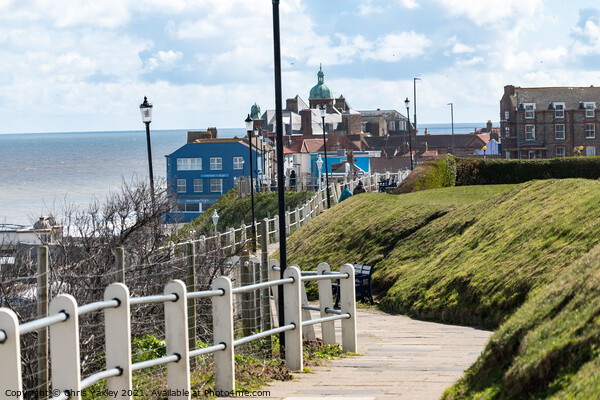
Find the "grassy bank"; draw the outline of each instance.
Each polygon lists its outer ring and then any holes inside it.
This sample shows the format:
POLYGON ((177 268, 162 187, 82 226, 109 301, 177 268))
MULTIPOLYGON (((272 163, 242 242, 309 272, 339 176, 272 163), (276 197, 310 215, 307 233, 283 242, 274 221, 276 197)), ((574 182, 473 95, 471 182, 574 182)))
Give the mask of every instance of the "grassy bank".
POLYGON ((600 183, 589 180, 554 180, 550 181, 534 181, 514 186, 480 186, 447 188, 395 196, 382 194, 364 194, 353 197, 313 220, 288 239, 288 262, 310 270, 323 260, 336 267, 346 262, 376 263, 374 283, 385 308, 425 318, 495 328, 516 310, 529 296, 560 275, 562 271, 600 242, 600 227, 596 222, 600 216, 600 183))
POLYGON ((565 269, 550 284, 522 306, 492 337, 483 354, 476 363, 457 384, 446 392, 444 399, 535 399, 542 398, 565 399, 600 399, 600 246, 596 246, 592 251, 565 269))

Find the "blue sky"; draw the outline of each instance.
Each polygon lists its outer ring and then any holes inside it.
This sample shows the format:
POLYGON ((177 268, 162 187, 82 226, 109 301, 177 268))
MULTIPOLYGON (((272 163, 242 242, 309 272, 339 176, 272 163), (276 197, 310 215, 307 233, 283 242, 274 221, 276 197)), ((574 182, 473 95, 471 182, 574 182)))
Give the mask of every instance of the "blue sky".
MULTIPOLYGON (((0 0, 0 133, 125 130, 143 129, 138 108, 145 94, 155 106, 152 129, 197 129, 215 126, 222 128, 239 128, 254 101, 264 110, 274 107, 272 17, 271 0, 93 0, 0 0)), ((413 78, 417 77, 417 112, 419 124, 450 122, 449 101, 454 104, 454 122, 498 121, 500 98, 507 83, 525 87, 600 85, 600 6, 596 0, 563 1, 550 0, 281 0, 281 32, 284 99, 298 94, 306 100, 322 62, 326 83, 338 97, 342 93, 353 109, 396 109, 405 114, 404 99, 408 96, 413 102, 413 78)))

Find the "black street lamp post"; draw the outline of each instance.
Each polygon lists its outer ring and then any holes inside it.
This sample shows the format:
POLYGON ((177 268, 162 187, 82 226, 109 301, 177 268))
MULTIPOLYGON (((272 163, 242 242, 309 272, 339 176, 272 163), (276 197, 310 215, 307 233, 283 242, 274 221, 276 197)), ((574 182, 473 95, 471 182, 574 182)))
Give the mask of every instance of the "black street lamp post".
POLYGON ((256 250, 256 231, 255 224, 254 201, 254 196, 253 175, 252 148, 253 119, 251 119, 249 113, 247 119, 245 120, 246 128, 248 133, 249 147, 249 155, 250 165, 249 169, 250 181, 251 207, 251 212, 252 224, 251 228, 252 236, 252 250, 255 254, 256 250))
POLYGON ((330 191, 328 177, 328 164, 327 160, 326 137, 326 127, 325 123, 326 109, 323 105, 320 109, 322 120, 323 135, 324 151, 325 162, 324 166, 325 170, 326 184, 327 207, 329 210, 330 206, 330 191))
POLYGON ((407 96, 405 100, 405 104, 407 111, 407 121, 408 125, 409 143, 410 162, 410 166, 411 172, 414 168, 413 160, 412 145, 412 141, 411 128, 409 111, 410 103, 410 102, 407 96))
POLYGON ((455 148, 454 135, 454 131, 453 112, 453 103, 446 104, 451 106, 451 120, 452 138, 452 143, 451 141, 452 147, 452 155, 455 155, 455 148))
POLYGON ((146 129, 147 146, 148 160, 149 169, 150 189, 152 201, 154 204, 154 186, 153 175, 152 158, 151 149, 150 128, 149 128, 152 118, 152 112, 153 108, 152 104, 147 101, 147 97, 145 96, 144 101, 140 106, 141 113, 143 122, 145 123, 146 129))

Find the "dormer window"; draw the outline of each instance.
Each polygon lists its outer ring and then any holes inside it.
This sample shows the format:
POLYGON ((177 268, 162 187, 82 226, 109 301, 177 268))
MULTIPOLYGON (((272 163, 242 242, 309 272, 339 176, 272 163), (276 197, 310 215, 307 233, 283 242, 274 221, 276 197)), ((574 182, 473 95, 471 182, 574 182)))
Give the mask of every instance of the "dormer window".
POLYGON ((523 107, 525 111, 525 118, 528 119, 532 119, 534 118, 535 108, 535 103, 523 103, 523 107))
POLYGON ((555 112, 555 118, 564 118, 565 107, 565 103, 554 102, 553 104, 555 112))
POLYGON ((585 102, 584 101, 583 106, 586 112, 585 116, 587 117, 585 118, 594 118, 595 114, 595 110, 596 106, 595 102, 585 102))

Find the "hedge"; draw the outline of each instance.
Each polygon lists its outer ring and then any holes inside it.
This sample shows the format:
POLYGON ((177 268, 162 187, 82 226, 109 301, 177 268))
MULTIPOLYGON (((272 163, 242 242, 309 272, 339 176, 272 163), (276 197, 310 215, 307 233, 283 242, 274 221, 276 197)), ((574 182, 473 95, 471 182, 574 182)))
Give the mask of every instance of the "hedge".
POLYGON ((522 183, 530 180, 575 178, 596 179, 600 178, 600 157, 572 157, 548 159, 526 160, 484 159, 458 158, 456 166, 456 186, 499 184, 513 184, 522 183))

